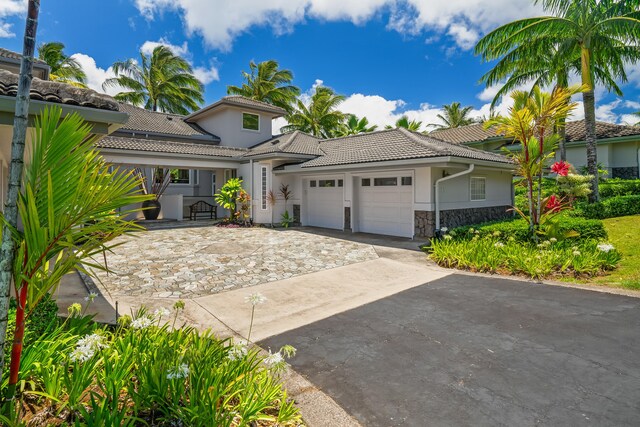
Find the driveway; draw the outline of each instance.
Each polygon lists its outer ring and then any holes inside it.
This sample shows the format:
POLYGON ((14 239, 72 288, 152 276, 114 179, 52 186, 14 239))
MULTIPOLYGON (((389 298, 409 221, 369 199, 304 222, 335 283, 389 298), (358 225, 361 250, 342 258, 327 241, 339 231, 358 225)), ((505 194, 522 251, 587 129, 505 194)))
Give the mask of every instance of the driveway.
POLYGON ((640 416, 640 299, 610 294, 486 277, 453 274, 261 341, 260 346, 275 348, 287 343, 296 346, 298 353, 291 363, 296 370, 329 395, 365 426, 478 426, 579 425, 636 426, 640 416))

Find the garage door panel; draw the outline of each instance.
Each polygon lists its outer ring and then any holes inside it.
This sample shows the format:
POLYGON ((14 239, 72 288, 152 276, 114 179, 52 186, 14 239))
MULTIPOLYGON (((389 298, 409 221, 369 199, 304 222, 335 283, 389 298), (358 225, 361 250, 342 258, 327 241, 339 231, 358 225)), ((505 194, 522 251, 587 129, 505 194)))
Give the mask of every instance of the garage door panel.
MULTIPOLYGON (((358 198, 357 203, 358 231, 380 234, 408 237, 413 237, 413 185, 365 186, 357 183, 358 198)), ((369 183, 374 184, 376 179, 371 179, 369 183)), ((400 178, 396 182, 401 183, 400 178)))
POLYGON ((310 187, 307 183, 307 210, 306 214, 307 220, 307 225, 326 228, 343 229, 343 187, 310 187))

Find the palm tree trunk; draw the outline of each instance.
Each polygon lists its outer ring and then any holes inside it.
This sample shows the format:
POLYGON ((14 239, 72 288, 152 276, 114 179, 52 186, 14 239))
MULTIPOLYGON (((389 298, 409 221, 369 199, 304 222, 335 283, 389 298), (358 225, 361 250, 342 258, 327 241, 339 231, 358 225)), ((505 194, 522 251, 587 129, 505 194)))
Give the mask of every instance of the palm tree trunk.
POLYGON ((584 111, 585 115, 586 139, 587 163, 588 174, 592 175, 592 192, 589 196, 589 200, 591 203, 599 201, 598 175, 597 156, 597 144, 595 124, 595 95, 593 89, 583 92, 584 111))
POLYGON ((566 153, 566 119, 562 118, 560 121, 557 131, 559 138, 559 142, 560 160, 564 162, 567 160, 566 153))
MULTIPOLYGON (((8 191, 4 214, 6 223, 16 228, 18 220, 17 198, 21 189, 26 135, 28 120, 29 97, 32 77, 32 71, 40 2, 39 0, 29 0, 19 80, 16 101, 10 164, 8 191)), ((2 235, 2 241, 0 247, 0 384, 2 380, 2 374, 4 366, 4 353, 3 349, 6 341, 10 288, 12 280, 12 270, 15 254, 15 248, 9 228, 5 226, 2 235)))

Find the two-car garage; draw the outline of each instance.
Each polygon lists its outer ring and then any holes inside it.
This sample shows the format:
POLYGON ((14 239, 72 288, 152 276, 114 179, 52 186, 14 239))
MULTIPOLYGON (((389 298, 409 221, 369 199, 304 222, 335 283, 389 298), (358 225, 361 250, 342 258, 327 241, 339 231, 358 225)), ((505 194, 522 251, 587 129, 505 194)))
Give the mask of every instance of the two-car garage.
POLYGON ((305 192, 305 225, 337 229, 352 228, 354 231, 413 238, 414 231, 413 220, 413 202, 414 194, 413 175, 410 170, 402 173, 370 174, 359 176, 349 176, 347 181, 345 176, 327 177, 314 177, 304 180, 305 192), (352 200, 350 211, 350 225, 345 223, 345 200, 352 200))

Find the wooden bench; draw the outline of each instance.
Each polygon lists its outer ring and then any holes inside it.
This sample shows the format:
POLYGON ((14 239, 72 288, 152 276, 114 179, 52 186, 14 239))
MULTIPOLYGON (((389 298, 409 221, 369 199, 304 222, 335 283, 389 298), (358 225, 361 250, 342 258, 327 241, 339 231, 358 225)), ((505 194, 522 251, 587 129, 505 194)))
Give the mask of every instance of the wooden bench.
POLYGON ((204 201, 198 201, 190 206, 190 220, 196 220, 199 214, 208 214, 210 219, 217 219, 217 207, 208 203, 204 201))

